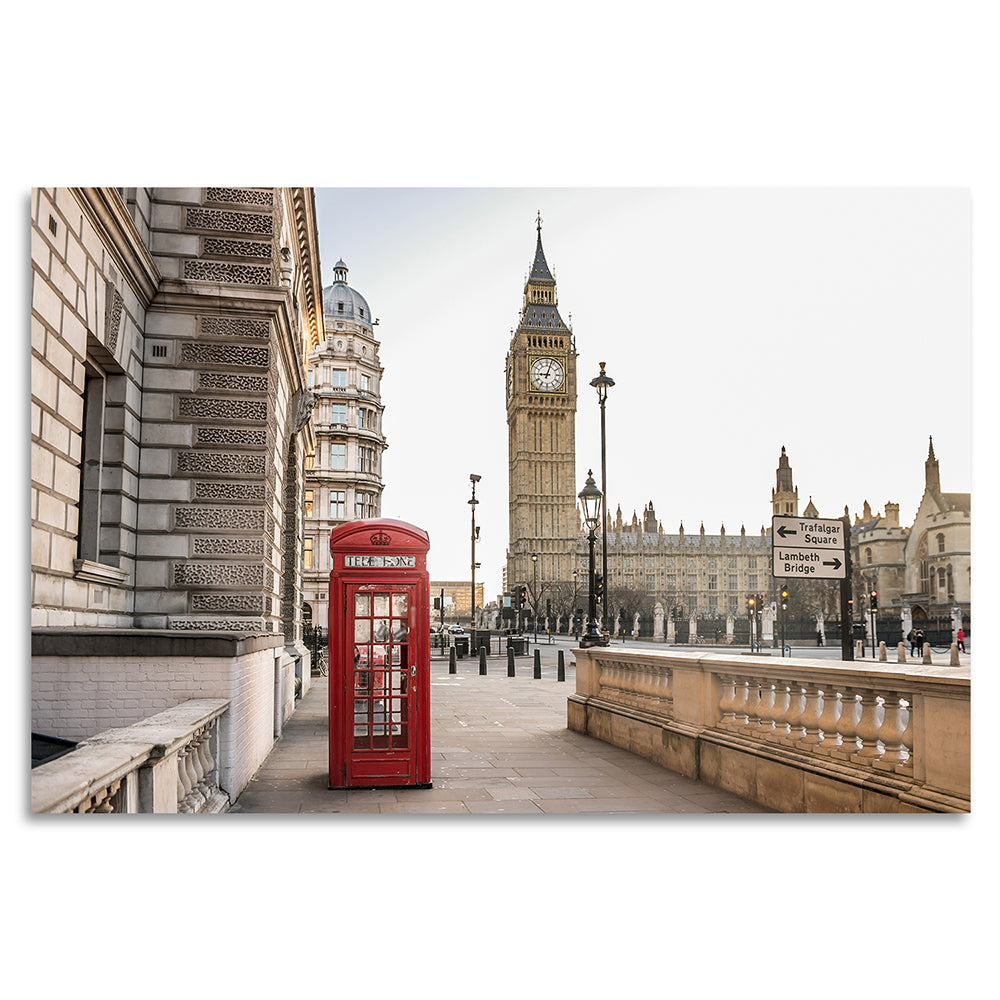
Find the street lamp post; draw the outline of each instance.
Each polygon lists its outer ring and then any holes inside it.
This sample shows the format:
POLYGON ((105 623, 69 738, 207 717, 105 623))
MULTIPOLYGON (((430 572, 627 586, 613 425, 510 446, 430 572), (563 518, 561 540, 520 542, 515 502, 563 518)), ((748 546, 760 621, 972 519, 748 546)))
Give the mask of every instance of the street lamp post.
POLYGON ((569 632, 575 636, 576 605, 576 601, 578 590, 578 579, 579 571, 575 567, 573 570, 573 578, 574 588, 570 611, 570 623, 569 632))
MULTIPOLYGON (((605 419, 605 405, 608 389, 616 384, 605 372, 605 362, 600 362, 600 374, 589 383, 597 389, 601 415, 601 471, 602 477, 601 490, 603 498, 607 497, 606 474, 606 442, 605 419)), ((602 596, 602 617, 605 621, 605 627, 608 627, 605 611, 609 606, 609 595, 610 591, 608 575, 607 554, 607 516, 605 507, 601 520, 602 524, 602 575, 604 583, 604 592, 602 596)))
POLYGON ((596 526, 601 517, 603 495, 594 482, 591 469, 589 472, 584 488, 578 495, 583 507, 585 521, 589 530, 588 538, 589 550, 589 620, 586 634, 581 638, 580 645, 585 648, 603 643, 603 638, 597 628, 596 619, 595 572, 595 558, 594 551, 596 539, 596 526))
POLYGON ((537 571, 537 565, 538 557, 537 553, 532 553, 531 558, 533 565, 533 618, 535 641, 537 645, 537 637, 538 631, 537 626, 538 604, 537 571))
POLYGON ((475 514, 476 506, 479 502, 475 495, 476 484, 481 480, 481 476, 474 474, 470 474, 470 479, 472 491, 472 497, 468 502, 471 508, 471 585, 470 608, 470 632, 475 631, 475 573, 476 567, 475 548, 478 537, 478 530, 475 524, 475 514))

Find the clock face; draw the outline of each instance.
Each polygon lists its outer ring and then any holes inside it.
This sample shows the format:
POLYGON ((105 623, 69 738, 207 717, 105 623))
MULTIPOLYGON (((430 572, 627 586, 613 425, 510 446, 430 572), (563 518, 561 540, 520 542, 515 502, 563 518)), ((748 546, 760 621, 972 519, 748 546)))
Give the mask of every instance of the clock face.
POLYGON ((537 388, 548 391, 554 391, 562 387, 564 380, 564 373, 562 365, 556 359, 548 357, 534 359, 530 368, 531 381, 537 388))

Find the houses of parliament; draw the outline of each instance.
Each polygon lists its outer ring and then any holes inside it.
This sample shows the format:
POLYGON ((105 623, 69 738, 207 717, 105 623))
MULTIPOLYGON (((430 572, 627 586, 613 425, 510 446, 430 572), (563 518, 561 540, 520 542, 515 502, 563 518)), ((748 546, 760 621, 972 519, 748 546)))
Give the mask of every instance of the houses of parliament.
MULTIPOLYGON (((560 316, 556 283, 543 251, 539 216, 534 259, 524 287, 519 322, 510 339, 505 368, 509 453, 509 542, 503 587, 507 593, 520 584, 559 596, 587 594, 589 540, 577 506, 574 423, 577 403, 577 351, 573 332, 560 316)), ((772 600, 778 583, 772 575, 770 529, 708 532, 702 523, 696 531, 664 531, 651 500, 625 521, 619 505, 614 517, 606 511, 608 581, 612 610, 617 606, 613 595, 622 590, 644 594, 650 607, 658 601, 669 615, 719 617, 746 614, 746 596, 759 593, 772 600)), ((956 609, 968 622, 971 594, 971 495, 942 491, 937 458, 931 441, 924 471, 924 492, 913 524, 907 528, 899 523, 899 503, 886 502, 882 514, 874 514, 868 501, 851 524, 852 560, 864 588, 878 588, 882 610, 894 607, 905 620, 947 616, 956 609)), ((799 496, 786 450, 782 446, 771 493, 772 515, 799 516, 799 496)), ((851 518, 848 510, 819 512, 810 498, 802 517, 851 518)))

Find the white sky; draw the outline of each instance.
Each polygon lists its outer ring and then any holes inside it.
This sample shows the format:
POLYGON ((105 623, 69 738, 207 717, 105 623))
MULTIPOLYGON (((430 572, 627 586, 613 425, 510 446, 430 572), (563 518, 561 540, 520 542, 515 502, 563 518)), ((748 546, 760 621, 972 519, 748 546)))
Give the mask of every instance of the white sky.
POLYGON ((651 500, 665 530, 707 531, 756 532, 770 524, 770 496, 781 446, 788 450, 802 511, 811 497, 824 518, 898 501, 903 524, 911 522, 922 494, 929 435, 933 436, 945 491, 971 491, 971 195, 961 188, 601 188, 320 188, 317 193, 324 285, 341 256, 349 266, 348 282, 365 296, 380 324, 385 436, 383 515, 414 522, 431 533, 431 579, 467 579, 470 573, 469 473, 483 476, 477 490, 478 559, 488 601, 498 592, 509 535, 504 361, 536 246, 535 215, 541 210, 544 253, 557 279, 561 315, 574 326, 578 356, 577 479, 581 489, 589 466, 600 483, 599 405, 590 383, 603 360, 615 382, 606 406, 609 509, 628 518, 651 500))

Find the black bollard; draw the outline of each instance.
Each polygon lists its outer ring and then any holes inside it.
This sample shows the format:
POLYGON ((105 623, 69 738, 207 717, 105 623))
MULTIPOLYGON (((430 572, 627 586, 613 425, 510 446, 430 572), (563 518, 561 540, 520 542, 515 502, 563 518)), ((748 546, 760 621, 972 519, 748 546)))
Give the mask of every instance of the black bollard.
POLYGON ((534 654, 533 679, 540 679, 541 677, 540 650, 536 648, 534 654))
POLYGON ((487 652, 486 647, 481 645, 479 648, 479 671, 480 675, 487 675, 487 652))
POLYGON ((450 647, 449 664, 449 674, 457 674, 456 655, 456 651, 454 647, 450 647))
POLYGON ((507 655, 507 677, 515 677, 515 656, 513 646, 508 646, 507 655))
POLYGON ((565 668, 564 651, 561 649, 558 650, 557 681, 565 682, 565 668))

